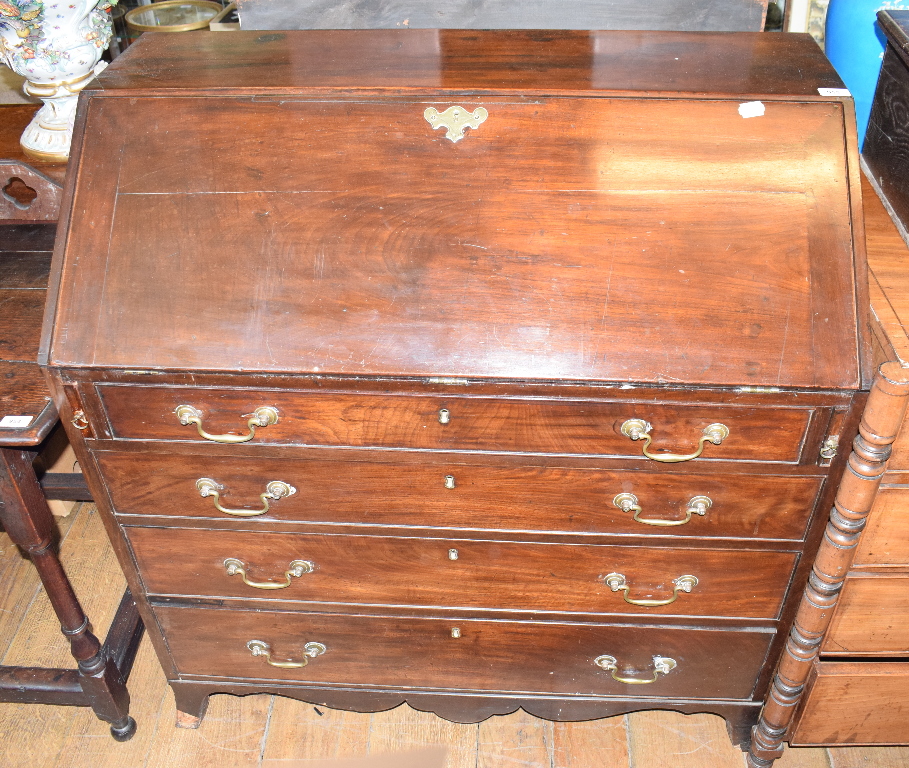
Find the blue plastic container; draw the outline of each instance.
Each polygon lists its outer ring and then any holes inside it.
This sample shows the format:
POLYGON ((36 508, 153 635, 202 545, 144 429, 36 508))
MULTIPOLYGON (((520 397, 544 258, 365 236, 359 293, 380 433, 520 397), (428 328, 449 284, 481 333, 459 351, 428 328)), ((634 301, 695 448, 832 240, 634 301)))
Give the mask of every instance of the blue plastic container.
POLYGON ((825 35, 825 48, 827 56, 851 92, 855 102, 859 147, 863 144, 875 89, 887 40, 875 21, 878 10, 909 10, 909 0, 831 0, 827 11, 825 35))

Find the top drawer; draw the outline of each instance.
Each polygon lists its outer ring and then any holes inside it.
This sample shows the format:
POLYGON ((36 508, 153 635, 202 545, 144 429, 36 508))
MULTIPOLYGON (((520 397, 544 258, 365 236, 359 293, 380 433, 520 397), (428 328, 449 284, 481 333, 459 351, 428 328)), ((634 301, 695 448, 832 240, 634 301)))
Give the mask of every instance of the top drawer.
POLYGON ((103 385, 98 387, 114 438, 314 445, 338 445, 362 447, 606 455, 634 458, 653 457, 662 462, 700 457, 704 459, 795 463, 799 461, 816 408, 751 408, 722 405, 684 405, 556 399, 524 399, 430 395, 372 395, 341 393, 150 387, 103 385), (263 407, 274 409, 278 421, 267 426, 248 427, 254 410, 263 407), (651 445, 639 431, 650 428, 651 445))

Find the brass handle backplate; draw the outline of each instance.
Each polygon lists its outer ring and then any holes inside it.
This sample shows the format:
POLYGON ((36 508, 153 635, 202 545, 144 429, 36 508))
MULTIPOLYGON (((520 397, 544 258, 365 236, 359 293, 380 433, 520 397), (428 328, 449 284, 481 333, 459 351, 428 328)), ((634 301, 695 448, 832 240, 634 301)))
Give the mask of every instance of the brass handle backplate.
POLYGON ((446 137, 453 142, 459 141, 465 137, 464 130, 468 127, 475 129, 488 118, 488 112, 483 106, 471 111, 459 106, 452 106, 441 113, 431 106, 424 111, 424 116, 434 130, 443 127, 447 129, 446 137))
POLYGON ((247 423, 249 433, 245 435, 221 434, 217 435, 206 432, 202 427, 203 413, 191 405, 183 405, 177 407, 174 412, 183 426, 195 425, 199 435, 205 439, 215 442, 233 444, 248 442, 254 438, 256 427, 266 427, 278 423, 279 415, 276 408, 269 406, 262 406, 258 408, 251 414, 243 415, 249 417, 247 423))
POLYGON ((262 509, 253 510, 224 508, 220 503, 220 492, 224 490, 223 486, 209 478, 199 478, 196 482, 196 487, 202 498, 213 497, 215 508, 226 514, 238 517, 250 517, 262 515, 269 511, 269 500, 276 500, 296 494, 296 489, 286 482, 277 480, 269 482, 264 493, 260 494, 260 499, 264 505, 262 509))
POLYGON ((628 419, 621 426, 621 433, 635 441, 643 439, 642 453, 646 457, 659 462, 673 463, 691 460, 699 457, 703 452, 705 445, 709 442, 715 445, 721 444, 730 434, 729 428, 720 423, 711 424, 704 428, 703 433, 699 441, 697 450, 691 454, 651 453, 647 450, 653 440, 650 434, 652 427, 648 422, 641 419, 628 419))
POLYGON ((691 498, 687 505, 685 518, 676 520, 655 518, 644 518, 640 516, 643 510, 634 494, 628 492, 617 494, 613 500, 614 505, 625 512, 634 511, 634 520, 640 523, 656 526, 676 526, 685 524, 689 522, 693 514, 704 516, 713 503, 709 497, 701 495, 691 498))
POLYGON ((610 655, 601 655, 594 660, 595 664, 605 670, 611 671, 612 678, 618 682, 629 684, 648 684, 656 682, 660 673, 665 675, 677 667, 677 663, 673 658, 658 656, 653 656, 654 673, 650 679, 645 679, 619 676, 617 673, 618 669, 618 663, 616 658, 610 655))
POLYGON ((269 644, 260 640, 251 640, 246 643, 246 646, 254 657, 264 657, 267 663, 274 667, 292 669, 305 667, 309 662, 309 658, 314 658, 325 653, 327 649, 324 644, 316 642, 309 642, 304 645, 304 655, 302 661, 274 661, 271 657, 271 649, 269 644))
POLYGON ((649 607, 665 606, 675 602, 680 592, 690 593, 698 583, 698 579, 692 575, 683 575, 675 579, 672 583, 674 587, 672 596, 666 599, 657 600, 649 599, 630 599, 628 595, 630 588, 623 574, 613 572, 601 578, 613 592, 623 591, 623 598, 627 603, 638 606, 649 607))
POLYGON ((239 574, 246 585, 259 589, 269 590, 282 589, 290 586, 292 577, 298 578, 307 573, 313 572, 315 566, 313 562, 304 560, 295 560, 291 561, 288 568, 284 573, 284 582, 257 582, 249 579, 246 572, 246 565, 240 560, 236 558, 228 558, 223 562, 228 576, 239 574))

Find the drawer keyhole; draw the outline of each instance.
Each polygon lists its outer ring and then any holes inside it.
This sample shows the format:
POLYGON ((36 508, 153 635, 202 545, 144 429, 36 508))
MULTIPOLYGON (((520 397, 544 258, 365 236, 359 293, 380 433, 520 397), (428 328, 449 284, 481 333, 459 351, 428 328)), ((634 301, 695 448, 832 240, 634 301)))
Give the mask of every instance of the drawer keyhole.
POLYGON ((456 486, 455 477, 452 475, 446 475, 444 479, 444 487, 447 489, 454 489, 456 486))

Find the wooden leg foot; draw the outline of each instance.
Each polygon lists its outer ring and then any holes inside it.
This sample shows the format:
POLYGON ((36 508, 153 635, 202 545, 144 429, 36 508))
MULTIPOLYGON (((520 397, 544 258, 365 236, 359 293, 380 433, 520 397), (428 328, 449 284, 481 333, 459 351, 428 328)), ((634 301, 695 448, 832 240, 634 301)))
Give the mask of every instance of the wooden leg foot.
POLYGON ((197 729, 201 724, 202 718, 177 710, 175 725, 177 728, 192 729, 197 729))
POLYGON ((194 729, 199 727, 207 709, 208 703, 208 694, 199 686, 176 682, 171 684, 174 693, 176 706, 176 727, 194 729))
POLYGON ((122 723, 116 723, 111 725, 110 730, 112 737, 118 742, 124 742, 130 740, 134 735, 137 729, 137 725, 135 720, 131 716, 127 716, 122 723))

